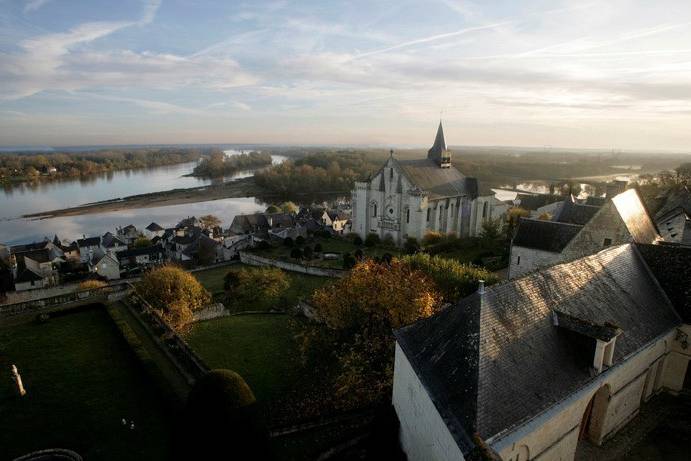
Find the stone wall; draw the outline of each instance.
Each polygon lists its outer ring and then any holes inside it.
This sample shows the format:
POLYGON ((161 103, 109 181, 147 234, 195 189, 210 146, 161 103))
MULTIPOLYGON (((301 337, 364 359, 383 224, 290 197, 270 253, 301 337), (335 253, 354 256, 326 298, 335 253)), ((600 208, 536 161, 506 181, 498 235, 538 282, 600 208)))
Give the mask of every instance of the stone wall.
POLYGON ((562 254, 512 245, 511 249, 510 260, 508 271, 508 278, 513 279, 534 271, 540 268, 549 267, 562 262, 562 254))
POLYGON ((605 243, 605 239, 610 239, 609 246, 614 246, 631 242, 632 237, 612 201, 608 201, 593 217, 569 243, 562 251, 564 261, 569 261, 599 252, 606 247, 605 243))
POLYGON ((270 266, 279 268, 288 271, 302 273, 308 275, 337 278, 344 277, 347 273, 347 271, 336 269, 331 269, 297 264, 275 259, 267 258, 241 251, 240 254, 240 261, 245 264, 255 266, 270 266))
POLYGON ((215 303, 197 311, 193 312, 193 322, 208 320, 220 317, 229 315, 228 311, 222 303, 215 303))

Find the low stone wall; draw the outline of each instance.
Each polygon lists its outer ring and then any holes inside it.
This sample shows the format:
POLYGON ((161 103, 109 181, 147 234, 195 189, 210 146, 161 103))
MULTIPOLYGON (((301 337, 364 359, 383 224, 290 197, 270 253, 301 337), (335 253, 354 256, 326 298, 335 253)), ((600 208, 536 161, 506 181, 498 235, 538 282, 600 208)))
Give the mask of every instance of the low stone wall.
POLYGON ((347 273, 347 271, 336 269, 331 269, 314 266, 303 265, 259 256, 249 253, 241 251, 240 254, 240 261, 245 264, 255 266, 270 266, 279 268, 288 271, 302 273, 307 275, 311 275, 324 277, 339 278, 344 277, 347 273))
POLYGON ((215 303, 197 311, 193 312, 193 322, 208 320, 229 315, 228 311, 222 303, 215 303))

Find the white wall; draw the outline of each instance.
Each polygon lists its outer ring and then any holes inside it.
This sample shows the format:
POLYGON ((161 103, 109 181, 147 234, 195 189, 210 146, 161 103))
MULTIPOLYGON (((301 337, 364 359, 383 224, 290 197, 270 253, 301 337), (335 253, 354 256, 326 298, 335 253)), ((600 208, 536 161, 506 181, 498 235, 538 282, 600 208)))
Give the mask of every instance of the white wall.
POLYGON ((522 445, 528 448, 531 460, 557 460, 568 461, 574 459, 581 422, 587 406, 597 391, 604 386, 609 386, 609 399, 605 399, 606 403, 600 419, 602 431, 600 439, 605 440, 613 435, 637 414, 644 395, 645 382, 650 382, 654 387, 650 393, 659 392, 666 384, 674 381, 676 376, 683 371, 679 368, 670 369, 664 365, 671 357, 676 330, 675 328, 623 362, 605 370, 586 386, 559 403, 516 428, 490 438, 487 442, 499 453, 503 460, 513 461, 522 445), (664 361, 660 367, 660 360, 664 361))
POLYGON ((409 461, 437 461, 448 460, 461 461, 465 459, 458 446, 408 361, 400 346, 396 343, 395 358, 395 366, 393 388, 393 405, 400 421, 400 441, 409 461))
POLYGON ((510 262, 508 270, 508 278, 511 279, 519 277, 540 268, 552 266, 561 262, 562 258, 561 253, 556 253, 513 245, 512 244, 510 252, 510 262))

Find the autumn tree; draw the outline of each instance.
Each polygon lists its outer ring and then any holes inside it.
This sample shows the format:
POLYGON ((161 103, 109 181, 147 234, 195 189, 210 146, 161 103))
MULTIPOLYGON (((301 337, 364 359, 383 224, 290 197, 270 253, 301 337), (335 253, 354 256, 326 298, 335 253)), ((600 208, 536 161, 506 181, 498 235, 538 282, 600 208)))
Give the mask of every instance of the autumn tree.
POLYGON ((388 264, 367 260, 356 265, 349 274, 332 285, 323 287, 314 293, 311 301, 321 325, 312 324, 302 335, 304 360, 316 367, 334 364, 333 376, 334 393, 339 405, 346 408, 384 400, 389 397, 393 373, 394 341, 392 331, 433 314, 440 307, 441 297, 434 280, 402 260, 394 259, 388 264))
POLYGON ((212 228, 220 226, 222 223, 221 219, 215 216, 216 215, 208 214, 210 215, 205 215, 200 217, 199 220, 203 228, 212 228))
POLYGON ((159 312, 172 328, 178 331, 184 331, 192 320, 193 312, 202 308, 212 300, 209 294, 193 275, 189 274, 179 267, 172 265, 163 265, 146 273, 136 287, 137 293, 159 312))
POLYGON ((275 307, 290 286, 289 279, 282 270, 272 267, 263 267, 261 268, 244 268, 237 271, 229 271, 224 280, 226 299, 228 306, 237 311, 244 310, 267 310, 275 307))
POLYGON ((151 246, 152 242, 147 237, 141 236, 134 241, 133 247, 138 248, 145 248, 151 246))
POLYGON ((280 205, 281 210, 285 213, 296 213, 299 211, 299 207, 293 202, 292 201, 288 201, 283 203, 280 205))

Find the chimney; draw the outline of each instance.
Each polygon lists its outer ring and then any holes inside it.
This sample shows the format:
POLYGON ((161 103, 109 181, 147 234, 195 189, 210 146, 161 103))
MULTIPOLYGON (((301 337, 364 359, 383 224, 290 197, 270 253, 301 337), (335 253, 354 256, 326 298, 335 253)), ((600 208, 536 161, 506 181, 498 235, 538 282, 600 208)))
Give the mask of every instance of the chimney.
POLYGON ((479 283, 478 292, 481 296, 485 294, 485 291, 484 280, 479 280, 478 283, 479 283))

